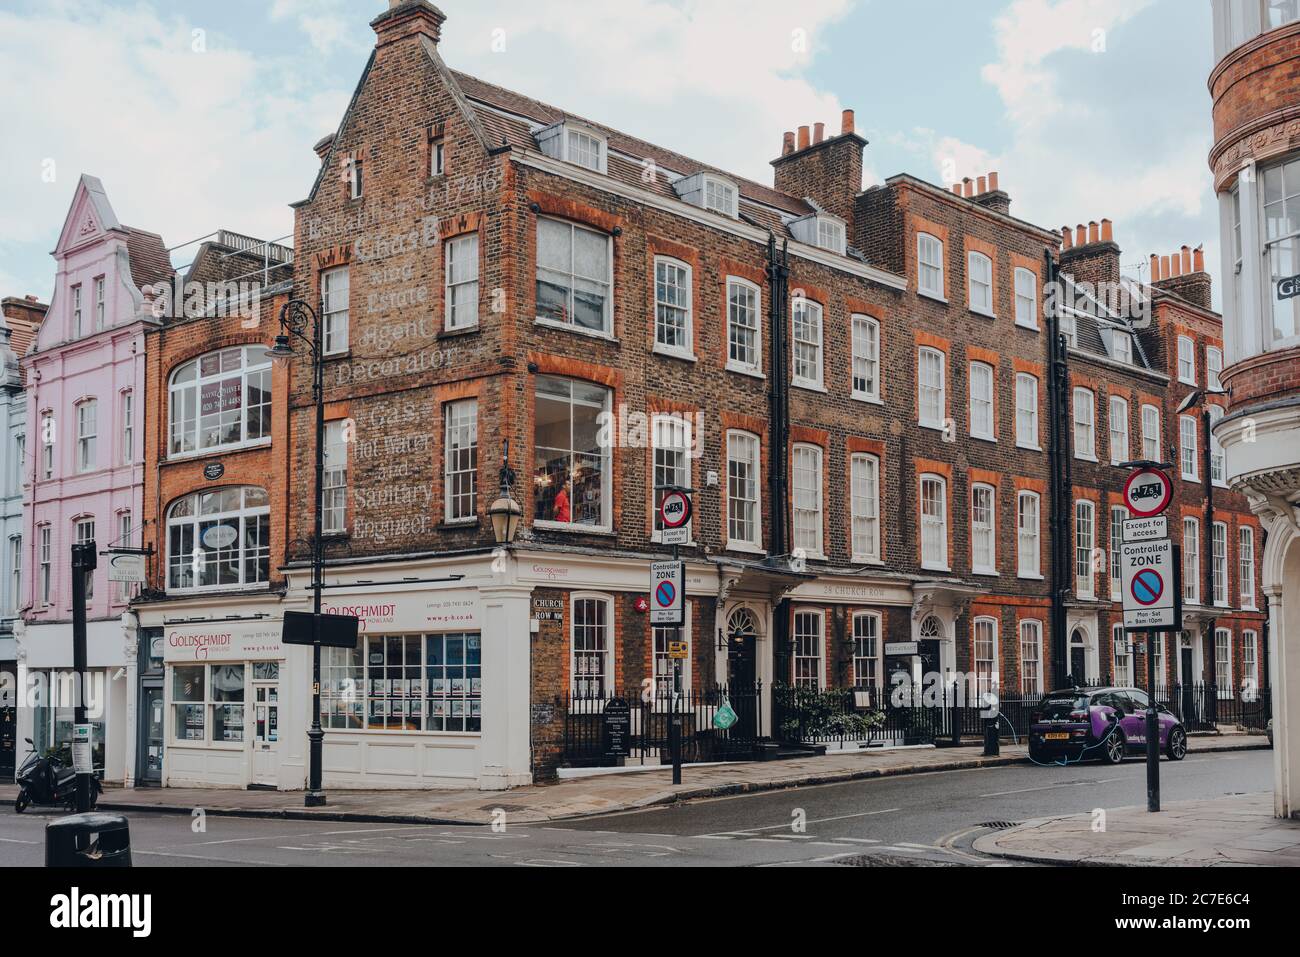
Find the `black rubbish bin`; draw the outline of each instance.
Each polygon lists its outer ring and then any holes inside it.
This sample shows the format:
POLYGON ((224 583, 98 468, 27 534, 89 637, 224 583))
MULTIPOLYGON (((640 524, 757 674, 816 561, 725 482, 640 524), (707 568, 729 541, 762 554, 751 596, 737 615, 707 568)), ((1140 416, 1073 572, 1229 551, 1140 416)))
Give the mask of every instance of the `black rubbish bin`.
POLYGON ((69 868, 132 867, 129 823, 123 816, 101 813, 87 813, 61 818, 50 822, 46 828, 46 867, 69 868))

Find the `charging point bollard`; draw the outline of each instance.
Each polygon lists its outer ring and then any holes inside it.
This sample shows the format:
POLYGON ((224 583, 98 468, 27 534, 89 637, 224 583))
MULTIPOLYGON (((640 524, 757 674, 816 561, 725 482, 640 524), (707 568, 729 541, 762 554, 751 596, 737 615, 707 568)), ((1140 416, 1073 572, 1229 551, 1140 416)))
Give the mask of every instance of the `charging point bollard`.
POLYGON ((1000 753, 1000 747, 998 723, 998 718, 985 719, 984 730, 984 756, 998 756, 1000 753))

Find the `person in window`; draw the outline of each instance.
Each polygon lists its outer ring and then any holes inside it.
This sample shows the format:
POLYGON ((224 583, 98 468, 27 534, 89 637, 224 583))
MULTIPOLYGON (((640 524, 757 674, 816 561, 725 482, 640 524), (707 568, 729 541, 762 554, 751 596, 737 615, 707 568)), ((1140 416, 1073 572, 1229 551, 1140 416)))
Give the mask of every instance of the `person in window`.
POLYGON ((571 509, 569 499, 565 487, 561 485, 553 501, 553 520, 557 522, 566 523, 571 522, 571 509))

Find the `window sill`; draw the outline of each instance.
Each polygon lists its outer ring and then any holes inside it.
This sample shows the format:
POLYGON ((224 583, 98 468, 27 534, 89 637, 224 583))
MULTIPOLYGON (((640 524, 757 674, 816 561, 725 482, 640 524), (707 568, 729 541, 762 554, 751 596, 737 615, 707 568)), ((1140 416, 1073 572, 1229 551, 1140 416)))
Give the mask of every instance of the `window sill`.
POLYGON ((754 378, 760 380, 766 380, 767 376, 755 367, 740 365, 729 362, 726 366, 726 371, 754 378))
POLYGON ((996 445, 997 444, 997 440, 995 436, 983 435, 972 433, 970 437, 973 439, 996 445))
POLYGON ((973 315, 992 320, 996 320, 997 318, 996 313, 971 306, 970 305, 969 310, 973 315))
POLYGON ((247 442, 173 454, 169 455, 165 460, 167 464, 184 462, 213 457, 238 453, 246 450, 271 447, 272 439, 268 437, 247 442))
POLYGON ((1017 449, 1032 451, 1041 453, 1044 450, 1038 445, 1031 445, 1018 442, 1017 441, 1016 446, 1017 449))
POLYGON ((872 567, 885 567, 885 563, 881 559, 856 555, 852 557, 852 563, 872 567))
POLYGON ((941 294, 929 291, 918 287, 917 295, 939 302, 945 305, 949 304, 948 300, 941 294))
POLYGON ((923 420, 918 420, 918 427, 940 432, 946 432, 946 426, 942 423, 923 420))
POLYGON ((823 385, 807 381, 792 380, 791 387, 822 394, 830 394, 823 385))
POLYGON ((857 393, 851 395, 851 399, 854 401, 875 405, 883 407, 885 404, 881 398, 857 393))
POLYGON ((927 564, 923 562, 920 567, 921 567, 922 571, 927 571, 947 573, 951 574, 952 570, 948 565, 927 564))
POLYGON ((1000 572, 995 569, 981 568, 972 568, 972 575, 979 577, 1001 578, 1000 572))
POLYGON ((1178 383, 1188 385, 1193 387, 1197 387, 1197 383, 1195 379, 1186 379, 1180 376, 1176 379, 1178 383))
POLYGON ((1191 475, 1183 474, 1180 476, 1183 481, 1198 485, 1201 484, 1199 479, 1196 475, 1191 475))
POLYGON ((322 354, 322 361, 329 361, 345 359, 351 359, 351 348, 322 354))
POLYGON ((463 529, 472 529, 480 527, 481 521, 477 516, 471 519, 462 519, 450 521, 444 521, 437 526, 438 529, 444 531, 451 531, 463 529))
POLYGON ((478 321, 470 325, 454 328, 446 328, 437 334, 436 338, 440 340, 457 338, 473 334, 478 332, 482 329, 478 321))
POLYGON ((539 530, 560 532, 578 535, 597 535, 613 537, 615 533, 610 526, 587 526, 571 523, 566 523, 547 520, 534 520, 531 527, 539 530))
POLYGON ((1018 328, 1037 333, 1041 331, 1041 327, 1035 324, 1033 325, 1017 321, 1013 324, 1018 328))
POLYGON ((1044 581, 1044 575, 1037 573, 1025 573, 1021 572, 1017 576, 1019 580, 1044 581))
POLYGON ((749 554, 766 556, 766 550, 761 546, 750 543, 737 541, 728 541, 726 548, 727 551, 731 551, 749 554))
POLYGON ((652 354, 663 357, 693 363, 698 361, 697 357, 692 353, 669 348, 656 343, 652 350, 652 354))
POLYGON ((1093 455, 1088 455, 1075 453, 1074 458, 1076 460, 1088 462, 1095 464, 1099 464, 1099 460, 1093 455))
POLYGON ((543 317, 535 317, 533 325, 567 332, 615 344, 620 341, 610 333, 603 331, 590 330, 575 324, 565 323, 543 317))

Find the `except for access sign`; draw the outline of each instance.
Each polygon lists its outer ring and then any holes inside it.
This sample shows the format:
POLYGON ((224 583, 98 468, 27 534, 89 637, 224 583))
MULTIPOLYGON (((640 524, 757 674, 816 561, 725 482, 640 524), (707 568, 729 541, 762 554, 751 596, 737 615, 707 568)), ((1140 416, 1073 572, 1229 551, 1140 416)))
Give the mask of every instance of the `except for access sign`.
POLYGON ((650 621, 652 625, 683 626, 684 620, 685 563, 668 561, 651 563, 651 580, 650 621))
POLYGON ((674 490, 665 493, 662 497, 660 504, 661 541, 665 544, 676 545, 689 544, 691 537, 691 522, 693 509, 690 497, 686 492, 674 490))
POLYGON ((1122 542, 1133 543, 1169 538, 1167 516, 1162 515, 1154 517, 1124 520, 1122 528, 1122 542))
POLYGON ((1155 630, 1174 629, 1178 627, 1177 593, 1181 583, 1176 575, 1173 546, 1169 539, 1132 543, 1124 542, 1121 547, 1122 594, 1125 629, 1133 630, 1155 630))
POLYGON ((1172 499, 1173 491, 1172 480, 1162 469, 1148 467, 1136 470, 1130 475, 1124 490, 1125 504, 1133 517, 1146 518, 1161 514, 1167 509, 1172 499))

